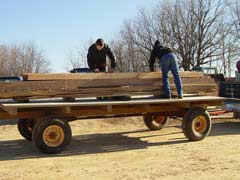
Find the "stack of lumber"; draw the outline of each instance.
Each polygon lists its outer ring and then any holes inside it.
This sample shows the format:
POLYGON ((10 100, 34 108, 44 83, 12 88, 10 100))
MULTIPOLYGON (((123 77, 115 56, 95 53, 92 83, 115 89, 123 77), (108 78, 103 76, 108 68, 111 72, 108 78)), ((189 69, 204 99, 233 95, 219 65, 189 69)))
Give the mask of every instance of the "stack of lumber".
MULTIPOLYGON (((23 81, 11 83, 0 83, 0 99, 16 98, 23 98, 29 99, 38 98, 61 97, 89 97, 110 96, 129 95, 127 96, 140 95, 151 95, 156 94, 160 95, 164 94, 162 84, 162 74, 159 72, 153 72, 149 73, 98 73, 58 74, 23 74, 23 81)), ((216 95, 218 87, 214 79, 207 76, 201 73, 195 72, 181 72, 180 75, 182 79, 184 91, 185 94, 212 95, 216 95)), ((176 94, 176 90, 173 78, 170 74, 169 76, 172 92, 176 94)))
POLYGON ((238 81, 227 81, 225 82, 221 82, 220 85, 219 95, 222 97, 236 98, 240 98, 240 82, 238 81))

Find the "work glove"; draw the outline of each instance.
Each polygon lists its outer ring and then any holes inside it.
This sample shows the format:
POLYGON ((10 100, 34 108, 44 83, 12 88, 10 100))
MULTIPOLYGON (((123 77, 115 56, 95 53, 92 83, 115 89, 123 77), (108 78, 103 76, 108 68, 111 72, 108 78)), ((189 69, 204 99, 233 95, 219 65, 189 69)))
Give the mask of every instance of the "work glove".
POLYGON ((93 70, 95 71, 93 72, 99 72, 99 69, 97 68, 93 70))
POLYGON ((116 69, 112 68, 108 71, 111 73, 115 72, 115 70, 116 69))

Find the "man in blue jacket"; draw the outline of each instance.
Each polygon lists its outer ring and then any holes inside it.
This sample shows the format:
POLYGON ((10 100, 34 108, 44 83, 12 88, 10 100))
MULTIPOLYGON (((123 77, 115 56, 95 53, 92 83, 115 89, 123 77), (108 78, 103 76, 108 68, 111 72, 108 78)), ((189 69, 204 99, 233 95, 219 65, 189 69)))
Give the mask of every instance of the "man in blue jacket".
POLYGON ((182 83, 181 79, 179 75, 179 68, 176 59, 176 57, 171 49, 166 47, 163 47, 158 40, 157 40, 154 45, 151 54, 149 63, 150 71, 154 71, 154 66, 155 60, 158 56, 160 63, 163 79, 163 87, 166 97, 170 99, 171 97, 171 93, 168 76, 168 73, 170 70, 173 75, 175 84, 177 89, 178 97, 180 99, 184 98, 183 97, 183 92, 182 83))
POLYGON ((94 44, 89 47, 87 56, 87 60, 90 71, 91 70, 95 72, 106 72, 106 57, 108 56, 111 61, 111 67, 109 70, 109 72, 113 72, 115 70, 116 64, 116 59, 114 54, 107 44, 105 44, 103 39, 97 39, 97 40, 94 44))

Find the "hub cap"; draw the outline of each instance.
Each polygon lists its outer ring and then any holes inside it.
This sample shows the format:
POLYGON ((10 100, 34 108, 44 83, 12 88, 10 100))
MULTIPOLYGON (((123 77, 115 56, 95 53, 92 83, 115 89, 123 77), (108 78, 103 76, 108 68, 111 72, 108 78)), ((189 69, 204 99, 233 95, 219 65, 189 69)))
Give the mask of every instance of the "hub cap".
POLYGON ((193 121, 193 128, 196 132, 200 133, 204 133, 206 131, 207 127, 207 121, 205 117, 203 116, 197 116, 193 121))
POLYGON ((43 140, 46 145, 50 147, 57 147, 62 144, 62 143, 64 140, 64 132, 62 128, 60 126, 56 125, 52 125, 50 126, 49 126, 44 130, 43 135, 43 140))
POLYGON ((153 121, 159 124, 164 124, 165 118, 164 116, 152 116, 153 121))

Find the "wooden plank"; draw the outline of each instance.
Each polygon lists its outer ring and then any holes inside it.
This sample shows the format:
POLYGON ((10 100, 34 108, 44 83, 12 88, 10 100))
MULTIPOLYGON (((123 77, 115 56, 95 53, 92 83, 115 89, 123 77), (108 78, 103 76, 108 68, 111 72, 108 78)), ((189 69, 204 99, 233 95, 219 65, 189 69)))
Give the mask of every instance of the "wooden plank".
MULTIPOLYGON (((66 80, 44 81, 29 81, 10 83, 0 83, 1 88, 0 90, 1 92, 12 91, 14 88, 14 91, 23 90, 29 89, 30 90, 58 89, 66 89, 87 88, 100 88, 107 87, 112 88, 110 87, 128 86, 126 87, 133 86, 156 86, 154 85, 162 86, 162 84, 161 79, 120 79, 106 79, 102 80, 98 79, 94 79, 90 80, 66 80)), ((217 85, 214 79, 198 78, 182 78, 183 85, 187 85, 190 84, 194 86, 197 85, 207 86, 210 85, 217 85)), ((174 80, 170 78, 170 83, 174 85, 174 80)))
MULTIPOLYGON (((86 79, 84 80, 91 79, 141 79, 162 78, 162 73, 158 72, 151 72, 147 73, 53 73, 47 74, 49 73, 43 74, 23 74, 23 80, 26 81, 34 81, 53 80, 61 80, 78 79, 76 80, 83 79, 81 80, 86 79)), ((180 72, 180 76, 184 78, 199 78, 206 77, 203 73, 195 72, 191 72, 185 71, 187 72, 180 72)), ((171 73, 169 73, 169 77, 172 77, 171 73)))
MULTIPOLYGON (((164 95, 162 84, 161 73, 93 73, 87 74, 26 74, 24 77, 31 80, 21 82, 7 83, 0 83, 0 98, 29 99, 51 97, 89 97, 110 96, 129 95, 127 96, 142 95, 150 95, 157 94, 164 95)), ((206 76, 201 73, 189 72, 183 72, 182 78, 184 93, 195 94, 201 94, 216 95, 218 87, 215 80, 206 76)), ((170 83, 173 94, 176 94, 176 90, 173 78, 170 75, 170 83)))
POLYGON ((183 99, 151 99, 153 98, 141 99, 137 98, 130 101, 107 101, 105 102, 93 100, 88 101, 86 100, 82 100, 79 102, 70 103, 68 102, 57 102, 51 101, 47 102, 21 103, 16 103, 10 102, 1 104, 1 107, 4 107, 4 109, 13 108, 18 109, 17 114, 11 115, 2 109, 0 109, 0 119, 23 118, 38 118, 43 116, 49 113, 54 116, 55 115, 59 117, 64 117, 87 116, 104 116, 110 114, 116 115, 131 114, 141 114, 146 112, 151 113, 161 113, 167 115, 171 114, 171 111, 174 115, 178 114, 180 117, 184 114, 182 110, 185 108, 193 107, 197 107, 201 106, 206 107, 210 105, 221 105, 226 98, 216 97, 210 97, 206 96, 204 97, 187 97, 183 99), (111 105, 113 108, 109 112, 107 106, 111 105), (70 114, 68 110, 64 109, 67 108, 71 110, 70 114), (150 106, 147 109, 145 105, 150 106))
MULTIPOLYGON (((107 109, 101 109, 103 108, 98 109, 94 108, 81 109, 77 110, 72 110, 71 115, 74 116, 95 116, 114 115, 133 114, 142 114, 146 112, 150 113, 159 112, 170 112, 175 111, 173 112, 179 111, 179 109, 178 107, 170 106, 158 106, 151 108, 147 111, 146 109, 141 106, 128 107, 124 106, 126 107, 113 107, 112 111, 110 112, 107 111, 107 109)), ((58 115, 63 113, 60 111, 55 111, 54 114, 58 115)), ((67 114, 64 115, 68 116, 67 114)))
MULTIPOLYGON (((150 95, 157 94, 161 95, 165 94, 161 86, 156 86, 152 87, 146 86, 144 87, 130 86, 128 87, 123 87, 105 88, 87 89, 89 88, 79 89, 73 89, 57 90, 59 89, 44 90, 30 89, 22 91, 1 92, 0 94, 0 98, 5 98, 5 99, 14 97, 18 98, 22 97, 33 98, 56 97, 77 97, 81 98, 86 97, 110 96, 129 95, 133 96, 136 95, 150 95)), ((205 87, 206 86, 196 84, 194 87, 191 85, 184 85, 184 92, 187 93, 197 94, 201 95, 202 94, 217 95, 216 90, 217 92, 217 89, 215 85, 211 86, 209 85, 205 87)), ((172 89, 172 93, 176 94, 176 89, 174 85, 172 85, 171 88, 172 89)))
MULTIPOLYGON (((139 87, 143 86, 162 86, 162 84, 161 79, 141 80, 137 79, 133 80, 128 79, 124 80, 118 80, 114 79, 110 80, 97 80, 93 79, 95 80, 71 80, 39 81, 28 81, 9 83, 0 83, 1 89, 0 87, 0 92, 4 92, 32 90, 32 91, 37 90, 51 90, 56 89, 60 90, 67 89, 93 88, 101 88, 108 87, 106 88, 119 87, 123 87, 135 86, 139 87)), ((208 86, 208 85, 212 86, 213 85, 217 86, 216 82, 212 79, 194 78, 189 79, 187 78, 182 78, 182 81, 183 85, 192 85, 193 87, 197 85, 208 86)), ((170 82, 173 86, 174 84, 174 80, 170 78, 170 82)))
POLYGON ((33 110, 29 109, 26 111, 18 112, 18 114, 14 115, 10 115, 9 113, 5 112, 0 112, 0 119, 4 119, 23 118, 38 118, 42 117, 50 110, 51 110, 51 114, 52 116, 63 117, 86 116, 102 116, 109 115, 138 114, 142 114, 146 112, 150 113, 153 112, 168 112, 177 111, 178 107, 162 105, 154 106, 154 107, 147 110, 143 107, 138 105, 130 106, 125 106, 127 105, 120 107, 113 107, 112 111, 110 112, 107 111, 106 107, 97 107, 97 108, 93 106, 87 107, 83 107, 79 109, 72 109, 70 115, 68 112, 62 111, 63 110, 59 108, 57 109, 51 109, 43 111, 31 111, 33 110))
POLYGON ((73 107, 77 107, 88 106, 86 107, 93 106, 95 108, 99 106, 114 105, 132 105, 153 104, 175 104, 188 102, 195 103, 193 102, 199 103, 204 102, 202 103, 209 104, 219 104, 219 102, 222 102, 227 99, 222 97, 208 96, 198 96, 196 97, 187 97, 183 99, 158 99, 149 97, 144 99, 140 98, 136 98, 129 101, 108 101, 86 100, 82 100, 75 102, 62 102, 54 101, 44 102, 40 102, 20 103, 15 103, 11 102, 7 103, 2 103, 1 106, 8 107, 14 107, 26 109, 27 108, 31 108, 29 109, 36 108, 47 108, 64 107, 68 106, 73 107))

